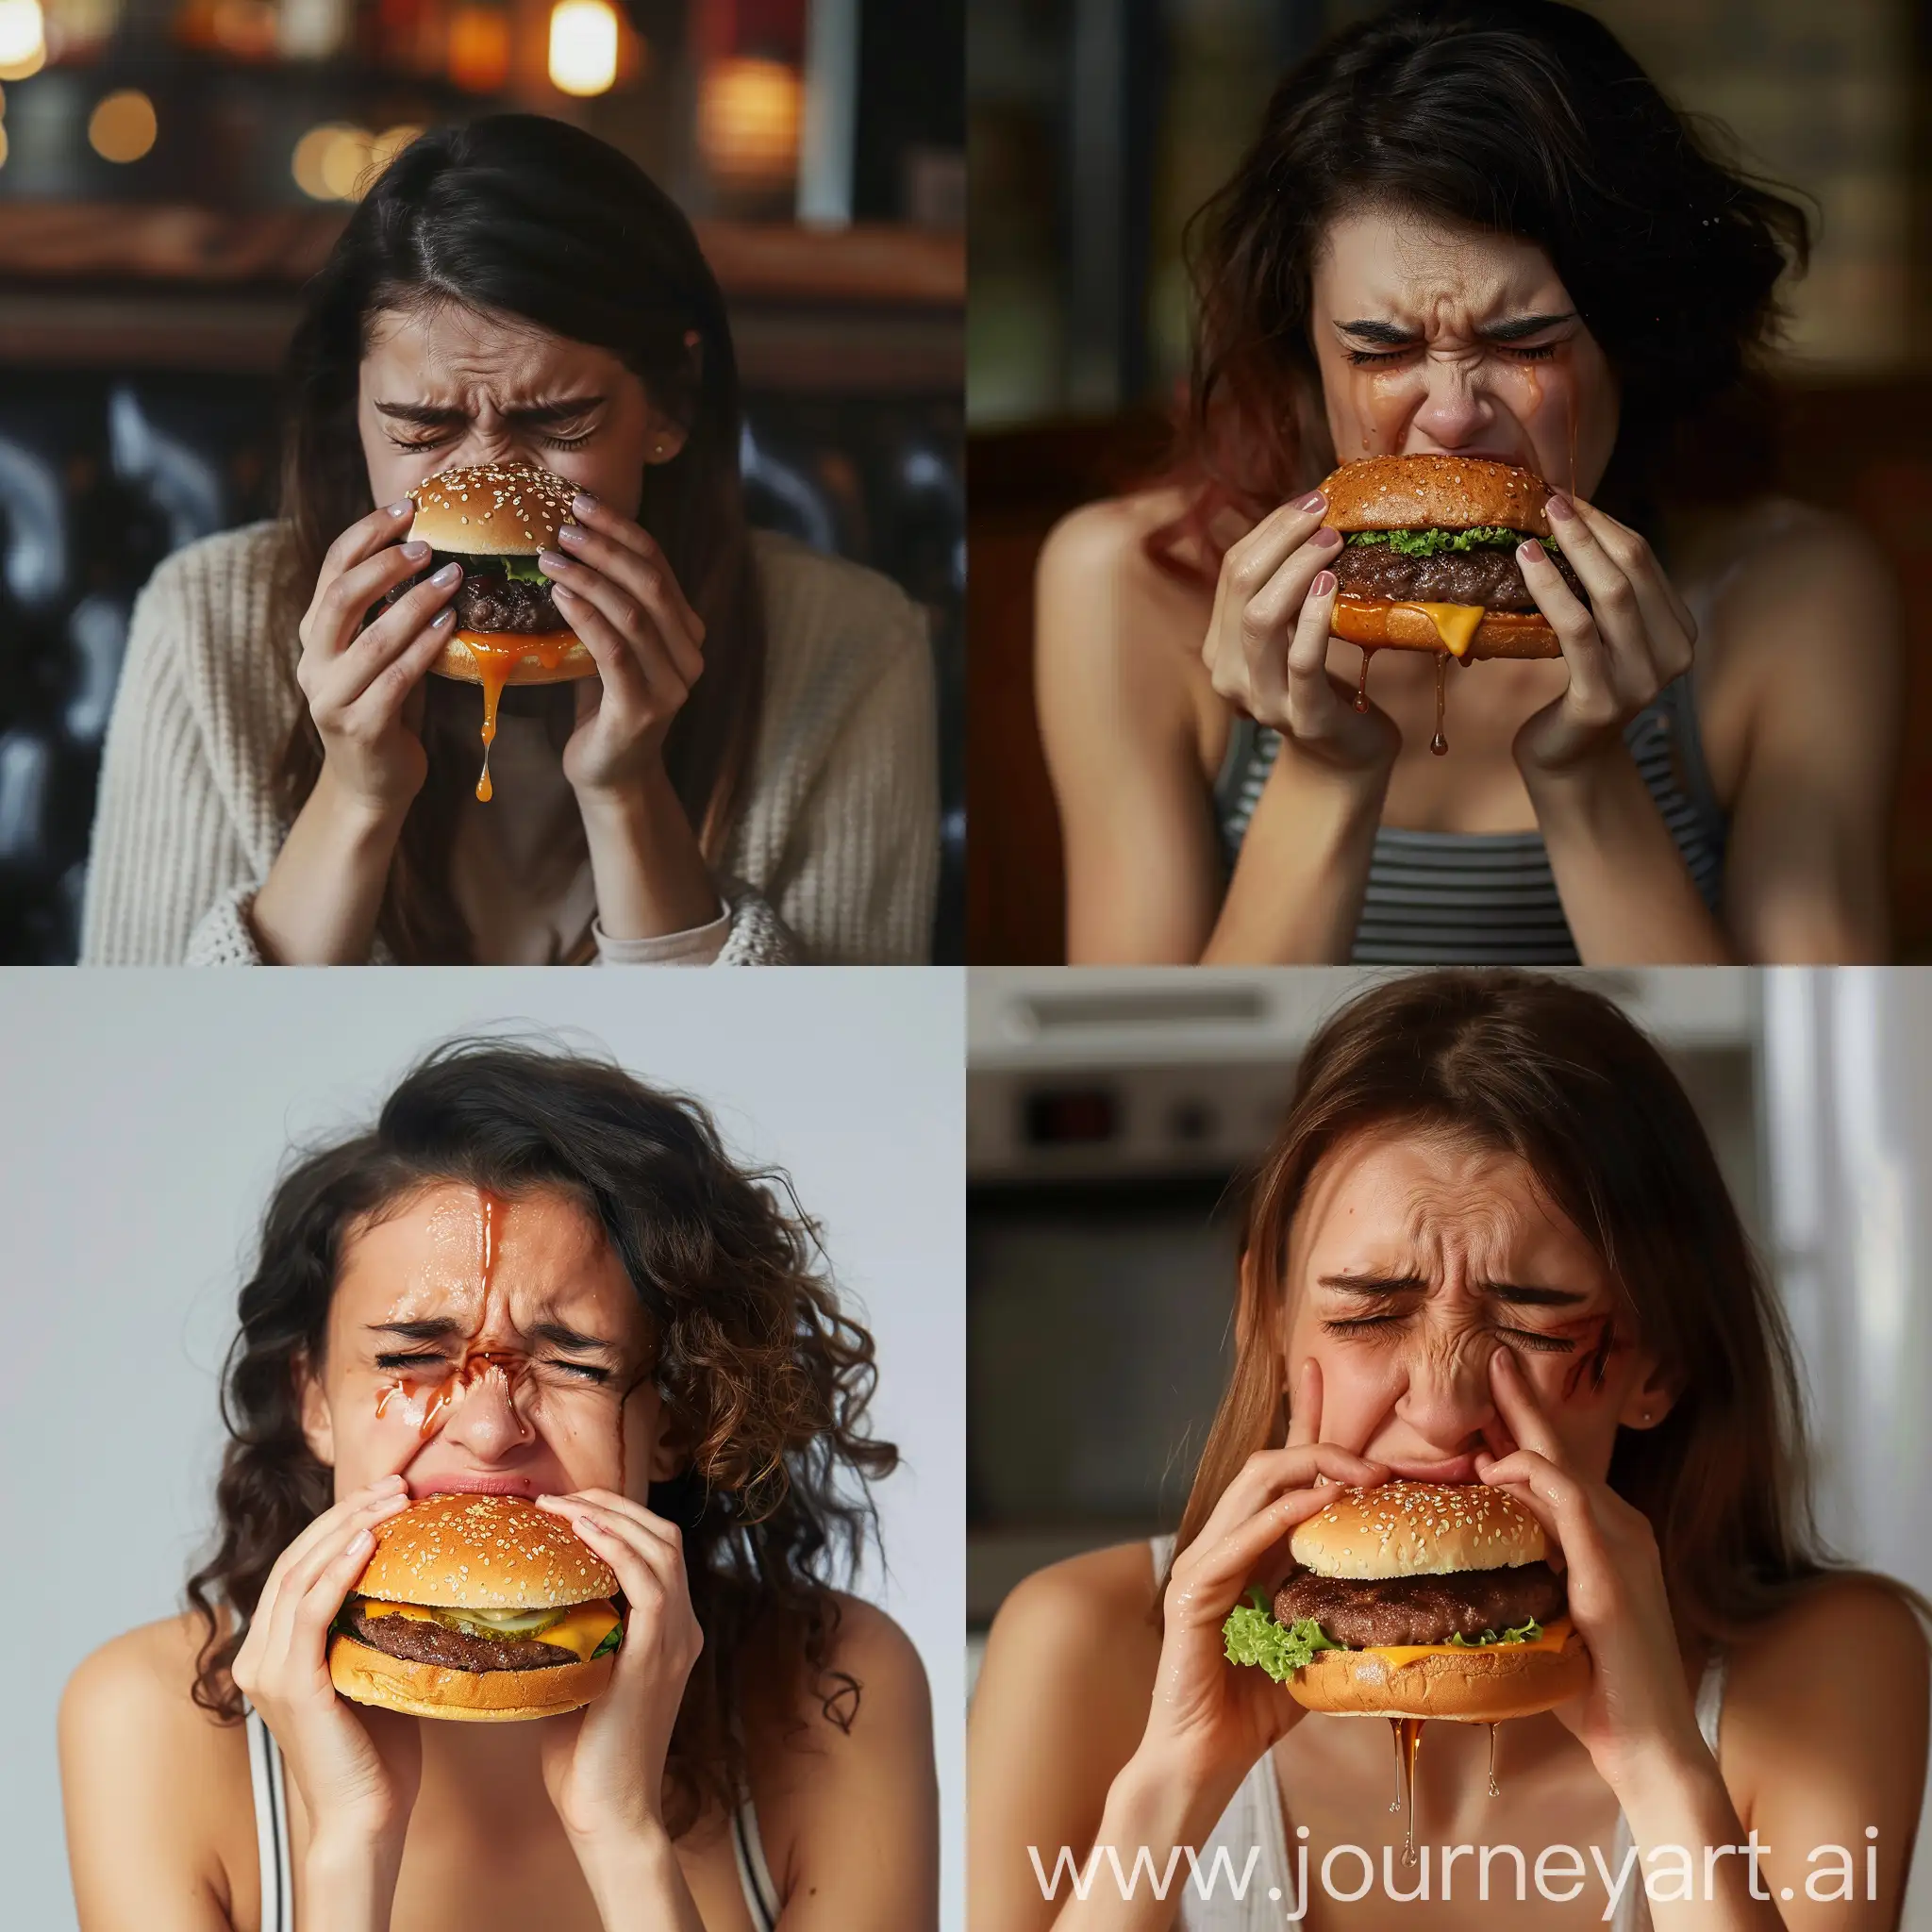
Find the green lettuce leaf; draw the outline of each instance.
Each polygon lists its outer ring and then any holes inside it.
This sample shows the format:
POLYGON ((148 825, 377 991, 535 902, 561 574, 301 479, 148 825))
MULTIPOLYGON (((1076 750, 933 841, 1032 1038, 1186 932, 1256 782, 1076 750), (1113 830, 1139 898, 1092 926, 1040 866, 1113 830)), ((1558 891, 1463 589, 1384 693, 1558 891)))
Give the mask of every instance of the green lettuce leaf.
POLYGON ((1285 1682, 1294 1672, 1309 1664, 1318 1650, 1347 1648, 1331 1641, 1313 1619, 1300 1620, 1291 1626, 1283 1626, 1274 1617, 1259 1591, 1252 1591, 1249 1602, 1236 1606, 1224 1625, 1224 1650, 1229 1662, 1257 1665, 1276 1682, 1285 1682))
POLYGON ((1449 1640, 1450 1644, 1464 1647, 1482 1647, 1507 1643, 1530 1642, 1541 1639, 1543 1633, 1542 1627, 1533 1617, 1521 1625, 1509 1628, 1499 1634, 1493 1630, 1486 1630, 1475 1638, 1467 1638, 1459 1634, 1453 1634, 1449 1640))
POLYGON ((622 1624, 615 1625, 592 1653, 591 1660, 617 1650, 623 1639, 623 1628, 622 1624))
POLYGON ((1386 545, 1410 557, 1430 557, 1445 551, 1465 552, 1480 546, 1513 548, 1524 540, 1524 533, 1502 526, 1480 526, 1456 531, 1435 528, 1413 530, 1372 530, 1350 533, 1345 540, 1348 543, 1365 546, 1386 545))
POLYGON ((506 556, 501 560, 506 576, 515 580, 536 583, 548 582, 536 557, 506 556))

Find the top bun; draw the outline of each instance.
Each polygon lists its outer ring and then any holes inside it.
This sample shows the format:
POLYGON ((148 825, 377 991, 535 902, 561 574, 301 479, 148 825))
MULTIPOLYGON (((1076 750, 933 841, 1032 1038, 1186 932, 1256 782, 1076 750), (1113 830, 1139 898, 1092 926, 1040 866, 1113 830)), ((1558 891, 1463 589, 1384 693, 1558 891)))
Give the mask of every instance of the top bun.
POLYGON ((1368 458, 1348 463, 1332 473, 1320 487, 1329 501, 1323 524, 1344 532, 1388 529, 1459 529, 1497 525, 1542 538, 1551 535, 1544 508, 1551 491, 1541 478, 1526 469, 1485 459, 1433 455, 1368 458))
POLYGON ((438 550, 477 556, 533 556, 544 548, 556 549, 560 526, 571 518, 571 507, 578 487, 555 473, 518 464, 494 464, 444 471, 408 492, 417 507, 409 536, 438 550))
POLYGON ((375 1599, 430 1607, 506 1610, 549 1608, 608 1597, 619 1588, 616 1574, 562 1522, 518 1496, 480 1493, 444 1493, 420 1501, 375 1527, 376 1548, 355 1591, 375 1599))
POLYGON ((1358 1580, 1378 1580, 1512 1567, 1545 1559, 1548 1546, 1538 1519, 1505 1491, 1480 1484, 1448 1486, 1398 1479, 1371 1489, 1345 1488, 1318 1514, 1300 1524, 1290 1541, 1295 1560, 1320 1575, 1358 1580))

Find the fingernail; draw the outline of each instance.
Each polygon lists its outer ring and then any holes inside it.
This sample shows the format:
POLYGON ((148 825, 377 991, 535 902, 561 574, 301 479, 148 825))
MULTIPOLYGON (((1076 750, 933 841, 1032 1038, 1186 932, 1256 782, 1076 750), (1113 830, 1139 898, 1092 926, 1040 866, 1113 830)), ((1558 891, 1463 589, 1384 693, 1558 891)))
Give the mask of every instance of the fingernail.
POLYGON ((574 523, 567 523, 560 527, 558 533, 558 541, 565 543, 577 544, 584 541, 585 533, 581 526, 574 523))
POLYGON ((545 549, 539 552, 538 559, 540 567, 547 571, 555 569, 568 569, 573 560, 557 550, 545 549))
POLYGON ((390 515, 399 518, 411 512, 416 508, 412 500, 407 497, 386 507, 390 515))
POLYGON ((456 613, 454 608, 446 606, 431 619, 430 628, 445 627, 454 623, 456 613))
POLYGON ((358 1554, 372 1545, 374 1541, 373 1534, 369 1529, 364 1528, 358 1531, 348 1543, 347 1548, 350 1553, 358 1554))
POLYGON ((1575 513, 1572 505, 1561 492, 1553 492, 1546 506, 1548 514, 1558 521, 1572 519, 1575 513))
POLYGON ((446 564, 433 575, 431 581, 439 585, 453 584, 458 580, 462 575, 460 566, 454 562, 446 564))
POLYGON ((1317 574, 1311 585, 1311 594, 1318 597, 1326 596, 1336 589, 1337 578, 1334 573, 1324 569, 1317 574))
POLYGON ((598 507, 598 500, 589 491, 580 491, 574 497, 572 506, 574 513, 583 514, 594 511, 598 507))
POLYGON ((412 541, 403 544, 401 548, 402 556, 413 561, 425 560, 431 553, 431 547, 426 541, 412 541))
POLYGON ((552 584, 552 596, 557 599, 574 603, 575 599, 575 593, 561 584, 552 584))
POLYGON ((1341 533, 1331 527, 1324 526, 1308 540, 1313 546, 1324 549, 1340 545, 1342 541, 1341 533))
POLYGON ((1326 498, 1322 491, 1316 491, 1296 505, 1297 508, 1306 513, 1313 513, 1326 508, 1326 498))
POLYGON ((1547 560, 1546 554, 1539 541, 1533 538, 1524 541, 1519 547, 1518 554, 1523 560, 1534 563, 1541 563, 1547 560))

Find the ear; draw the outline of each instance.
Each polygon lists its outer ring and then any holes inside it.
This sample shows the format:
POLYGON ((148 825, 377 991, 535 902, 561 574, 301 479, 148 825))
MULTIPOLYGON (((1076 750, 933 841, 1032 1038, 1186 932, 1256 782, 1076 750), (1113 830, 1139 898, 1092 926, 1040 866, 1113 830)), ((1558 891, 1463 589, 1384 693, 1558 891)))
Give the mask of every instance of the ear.
POLYGON ((332 1469, 334 1463, 332 1417, 320 1375, 313 1371, 306 1352, 298 1352, 291 1365, 303 1435, 311 1453, 324 1467, 332 1469))
POLYGON ((647 465, 664 464, 674 460, 682 451, 688 439, 688 430, 653 406, 647 409, 647 429, 645 446, 645 460, 647 465))
POLYGON ((1678 1392, 1678 1384, 1655 1359, 1645 1357, 1641 1374, 1630 1387, 1619 1409, 1618 1420, 1621 1426, 1636 1429, 1647 1429, 1658 1425, 1671 1411, 1678 1392))

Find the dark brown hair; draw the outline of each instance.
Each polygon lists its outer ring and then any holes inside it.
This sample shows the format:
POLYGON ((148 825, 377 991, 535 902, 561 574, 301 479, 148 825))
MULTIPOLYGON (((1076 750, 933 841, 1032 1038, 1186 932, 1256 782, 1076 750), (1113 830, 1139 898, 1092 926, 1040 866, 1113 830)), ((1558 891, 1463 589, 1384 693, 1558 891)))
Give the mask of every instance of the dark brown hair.
POLYGON ((1330 224, 1347 211, 1382 206, 1531 242, 1549 257, 1618 379, 1622 405, 1618 444, 1598 495, 1620 515, 1643 523, 1675 438, 1711 411, 1723 414, 1732 439, 1756 433, 1762 460, 1732 488, 1763 487, 1772 456, 1755 363, 1780 321, 1775 291, 1787 269, 1807 264, 1810 226, 1804 208, 1721 158, 1727 141, 1716 125, 1675 111, 1607 26, 1585 11, 1547 0, 1407 0, 1332 36, 1283 76, 1269 102, 1262 128, 1230 180, 1191 221, 1186 243, 1197 310, 1191 370, 1170 477, 1188 498, 1184 515, 1148 536, 1149 556, 1182 575, 1212 576, 1223 550, 1209 525, 1224 506, 1253 521, 1315 483, 1331 464, 1309 315, 1314 260, 1330 224))
MULTIPOLYGON (((1573 980, 1495 969, 1404 975, 1357 996, 1323 1026, 1300 1061, 1290 1114, 1255 1177, 1247 1206, 1236 1366, 1202 1454, 1176 1542, 1185 1549, 1250 1453, 1284 1441, 1288 1410, 1282 1386, 1290 1229, 1323 1158, 1364 1132, 1386 1127, 1444 1132, 1524 1160, 1553 1205, 1596 1250, 1622 1294, 1641 1342, 1681 1391, 1660 1424, 1618 1434, 1607 1480, 1652 1523, 1679 1634, 1723 1642, 1826 1576, 1851 1574, 1824 1555, 1810 1519, 1800 1395, 1790 1336, 1694 1109, 1660 1052, 1609 998, 1573 980)), ((1932 1607, 1893 1579, 1879 1578, 1927 1615, 1932 1607)))
POLYGON ((395 1087, 372 1128, 299 1158, 284 1174, 268 1207, 223 1380, 223 1414, 229 1437, 217 1487, 218 1547, 188 1581, 188 1599, 206 1624, 193 1693, 196 1704, 232 1723, 243 1712, 229 1669, 275 1557, 333 1499, 332 1474, 309 1451, 301 1429, 298 1387, 304 1366, 324 1360, 331 1299, 348 1239, 429 1185, 451 1179, 513 1197, 534 1189, 565 1189, 599 1222, 652 1320, 667 1432, 691 1449, 690 1474, 652 1489, 649 1507, 680 1524, 693 1607, 706 1640, 675 1726, 667 1769, 667 1823, 684 1831, 708 1801, 730 1808, 744 1787, 744 1740, 738 1722, 749 1701, 796 1716, 802 1695, 815 1699, 829 1721, 848 1727, 861 1686, 827 1664, 840 1621, 832 1583, 848 1579, 876 1526, 867 1485, 896 1467, 896 1449, 865 1434, 864 1418, 875 1379, 872 1336, 841 1311, 816 1235, 782 1174, 740 1168, 698 1101, 648 1087, 614 1064, 499 1041, 456 1041, 434 1051, 395 1087))
MULTIPOLYGON (((741 803, 763 698, 765 650, 762 607, 741 497, 740 380, 722 294, 684 214, 629 158, 584 131, 551 118, 510 113, 425 133, 396 157, 355 210, 325 265, 309 285, 286 367, 290 417, 284 457, 281 512, 289 534, 275 601, 292 690, 295 631, 333 540, 374 508, 357 425, 358 373, 377 316, 440 303, 523 320, 555 335, 613 351, 687 437, 675 459, 645 467, 640 522, 655 539, 706 630, 706 671, 669 730, 664 750, 667 772, 710 860, 719 859, 741 803)), ((432 755, 429 774, 404 824, 378 924, 399 959, 424 963, 473 963, 473 943, 452 893, 448 865, 458 808, 475 774, 460 758, 432 755)), ((277 805, 291 821, 313 790, 324 750, 306 706, 301 705, 276 776, 277 805)), ((474 732, 473 695, 430 677, 425 735, 459 713, 474 732)), ((570 706, 574 686, 538 694, 537 705, 570 706)))

